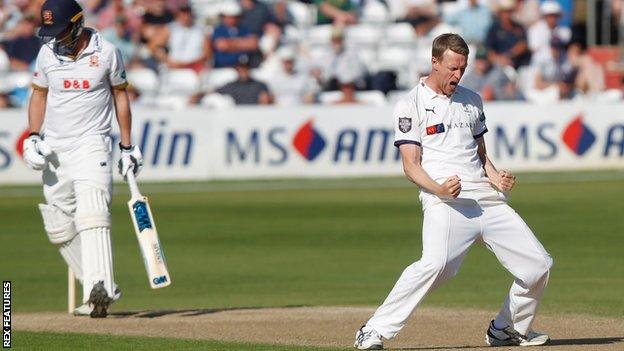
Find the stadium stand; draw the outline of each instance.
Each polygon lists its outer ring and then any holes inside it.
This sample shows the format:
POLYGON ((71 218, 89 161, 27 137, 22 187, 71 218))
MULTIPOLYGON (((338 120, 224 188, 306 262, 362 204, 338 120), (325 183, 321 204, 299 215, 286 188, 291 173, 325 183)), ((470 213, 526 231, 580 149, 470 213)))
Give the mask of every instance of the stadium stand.
MULTIPOLYGON (((95 27, 120 48, 128 71, 133 99, 142 104, 179 108, 191 104, 214 108, 228 108, 232 102, 226 98, 220 98, 213 92, 238 79, 235 69, 221 63, 222 68, 215 68, 215 54, 221 52, 248 55, 251 61, 251 77, 276 90, 272 77, 279 77, 302 89, 305 82, 314 81, 313 97, 303 93, 299 103, 332 103, 340 100, 342 93, 337 71, 346 71, 355 90, 352 99, 376 105, 391 103, 413 86, 429 69, 431 41, 438 33, 452 30, 468 36, 471 49, 469 70, 475 69, 475 53, 484 47, 490 50, 481 68, 488 72, 474 72, 482 75, 496 69, 517 90, 517 94, 485 94, 485 100, 526 100, 539 103, 564 99, 596 99, 610 101, 622 99, 623 77, 622 51, 616 44, 624 42, 623 1, 614 1, 610 12, 612 28, 601 24, 606 13, 596 13, 596 19, 581 20, 587 8, 553 0, 491 0, 423 1, 383 0, 352 1, 342 4, 344 11, 323 1, 270 0, 154 0, 79 0, 86 9, 87 26, 95 27), (254 45, 212 40, 215 30, 222 22, 223 14, 237 17, 236 25, 252 27, 243 30, 258 41, 254 45), (278 52, 285 47, 294 52, 292 72, 284 72, 278 52), (525 33, 507 43, 494 41, 519 27, 525 33), (516 27, 508 26, 506 18, 510 18, 516 27), (184 20, 186 12, 192 16, 193 20, 184 20), (187 46, 181 39, 194 39, 187 46), (611 28, 608 33, 595 28, 611 28), (470 28, 471 21, 478 21, 474 28, 470 28), (515 45, 527 47, 520 51, 515 45), (362 69, 352 68, 360 64, 362 69)), ((22 107, 27 105, 28 96, 25 72, 31 71, 35 60, 23 44, 33 45, 33 24, 37 25, 41 1, 8 0, 0 3, 0 107, 22 107)), ((274 100, 293 103, 293 95, 274 100)), ((235 57, 220 56, 233 62, 235 57)))

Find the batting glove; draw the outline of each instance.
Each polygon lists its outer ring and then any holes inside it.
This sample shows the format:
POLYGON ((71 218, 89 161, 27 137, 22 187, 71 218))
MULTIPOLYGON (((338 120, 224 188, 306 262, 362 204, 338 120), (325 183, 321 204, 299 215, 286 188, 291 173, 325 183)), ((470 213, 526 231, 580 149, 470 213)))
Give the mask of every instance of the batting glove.
POLYGON ((47 157, 52 154, 52 150, 48 144, 42 139, 38 133, 31 133, 28 138, 24 140, 23 145, 23 159, 31 169, 39 171, 45 169, 47 165, 47 157))
POLYGON ((119 173, 125 178, 129 170, 133 170, 132 171, 136 177, 141 170, 143 163, 143 157, 141 152, 139 148, 135 145, 129 146, 130 147, 125 146, 120 143, 119 145, 121 152, 121 157, 118 163, 119 173))

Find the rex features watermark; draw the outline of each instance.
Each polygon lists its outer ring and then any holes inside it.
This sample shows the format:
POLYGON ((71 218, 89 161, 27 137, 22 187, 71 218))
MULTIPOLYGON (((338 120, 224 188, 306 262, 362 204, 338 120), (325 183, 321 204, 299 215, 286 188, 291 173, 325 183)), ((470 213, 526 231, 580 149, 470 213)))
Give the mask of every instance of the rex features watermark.
POLYGON ((3 348, 11 348, 11 281, 3 281, 3 348))

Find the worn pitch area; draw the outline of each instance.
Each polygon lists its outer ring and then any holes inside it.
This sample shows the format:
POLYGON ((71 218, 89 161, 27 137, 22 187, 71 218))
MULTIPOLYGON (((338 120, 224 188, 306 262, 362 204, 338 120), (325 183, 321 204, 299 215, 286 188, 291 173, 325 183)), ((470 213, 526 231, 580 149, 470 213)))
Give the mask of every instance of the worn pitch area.
MULTIPOLYGON (((290 345, 351 347, 354 339, 354 333, 373 312, 374 308, 364 307, 289 307, 285 308, 255 308, 158 311, 115 312, 105 319, 93 319, 86 317, 75 317, 60 312, 28 313, 19 313, 14 316, 14 330, 126 335, 231 341, 290 345)), ((484 349, 484 332, 495 311, 438 308, 426 307, 418 309, 402 332, 394 340, 386 341, 386 347, 392 349, 433 349, 437 350, 454 349, 484 349)), ((552 340, 547 350, 624 350, 624 319, 605 318, 576 315, 540 315, 534 326, 535 330, 548 332, 552 340)))

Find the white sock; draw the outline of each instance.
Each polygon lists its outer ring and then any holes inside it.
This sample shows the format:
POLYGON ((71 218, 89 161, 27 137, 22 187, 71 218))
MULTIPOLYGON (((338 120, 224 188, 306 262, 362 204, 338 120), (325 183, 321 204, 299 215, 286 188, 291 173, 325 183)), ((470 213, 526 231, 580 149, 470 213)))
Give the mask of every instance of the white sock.
POLYGON ((76 235, 74 238, 67 242, 63 243, 59 246, 59 250, 61 254, 65 261, 71 269, 77 279, 81 282, 83 281, 83 275, 81 253, 81 244, 80 235, 76 235))
POLYGON ((112 252, 110 234, 110 228, 92 228, 84 231, 80 233, 82 244, 83 285, 83 303, 88 300, 92 287, 99 282, 103 281, 105 289, 111 298, 114 292, 114 282, 113 271, 112 252))

